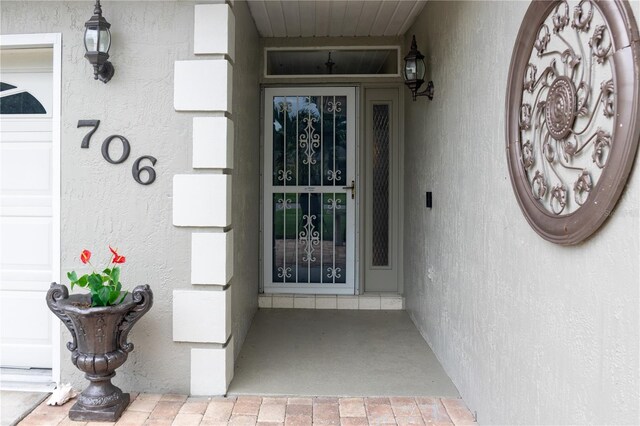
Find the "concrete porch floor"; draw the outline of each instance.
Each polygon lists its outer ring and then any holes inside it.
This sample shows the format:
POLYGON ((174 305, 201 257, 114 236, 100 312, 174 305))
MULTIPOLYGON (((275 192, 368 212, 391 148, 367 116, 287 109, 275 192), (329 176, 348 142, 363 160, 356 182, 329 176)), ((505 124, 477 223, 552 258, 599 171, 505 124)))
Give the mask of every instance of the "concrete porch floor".
POLYGON ((257 312, 237 360, 234 378, 229 389, 229 395, 316 396, 394 396, 459 397, 459 393, 405 311, 298 310, 286 309, 265 309, 257 312))
MULTIPOLYGON (((360 311, 269 309, 257 312, 236 364, 235 376, 227 397, 212 398, 181 395, 131 394, 132 402, 116 424, 125 426, 158 425, 282 425, 475 425, 474 418, 460 398, 455 387, 409 318, 405 311, 360 311)), ((67 415, 75 399, 60 407, 51 407, 43 403, 20 422, 20 426, 63 425, 96 426, 115 423, 71 422, 67 415)))

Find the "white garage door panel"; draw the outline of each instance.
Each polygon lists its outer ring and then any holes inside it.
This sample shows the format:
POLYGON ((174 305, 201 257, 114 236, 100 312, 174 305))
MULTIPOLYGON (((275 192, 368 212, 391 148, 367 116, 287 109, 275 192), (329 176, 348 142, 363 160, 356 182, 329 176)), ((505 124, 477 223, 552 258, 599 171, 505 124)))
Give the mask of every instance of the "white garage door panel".
POLYGON ((27 143, 13 143, 7 144, 3 143, 0 156, 1 178, 1 189, 4 194, 9 195, 15 192, 19 192, 25 195, 51 195, 51 144, 27 143))
POLYGON ((3 70, 6 72, 23 72, 26 70, 38 70, 47 69, 51 71, 53 59, 53 51, 51 47, 45 47, 41 48, 33 47, 35 48, 21 49, 7 49, 0 52, 0 57, 3 61, 3 70))
POLYGON ((46 292, 4 291, 0 303, 1 312, 0 316, 1 320, 0 332, 2 336, 2 366, 28 366, 38 368, 51 368, 51 315, 46 306, 45 298, 46 292))
POLYGON ((22 291, 39 291, 46 292, 50 287, 52 271, 30 271, 27 275, 24 271, 14 270, 12 271, 3 271, 0 274, 0 290, 5 291, 13 291, 17 290, 22 291))
POLYGON ((5 116, 0 117, 0 121, 2 125, 2 132, 9 134, 13 132, 17 132, 19 133, 24 131, 33 132, 52 132, 52 123, 50 119, 34 118, 6 118, 10 116, 5 116))
POLYGON ((30 197, 29 201, 29 205, 25 206, 25 199, 17 199, 17 197, 0 197, 2 205, 0 208, 0 212, 2 216, 13 216, 36 217, 46 216, 50 214, 52 208, 51 197, 30 197))
POLYGON ((15 344, 24 343, 35 344, 39 343, 44 344, 50 339, 51 327, 45 326, 50 320, 49 310, 46 306, 45 298, 46 292, 7 291, 3 293, 3 297, 0 303, 2 310, 1 316, 2 320, 2 324, 0 327, 4 342, 11 344, 15 344), (14 326, 20 322, 20 327, 14 326))
POLYGON ((2 251, 1 266, 2 270, 52 270, 51 250, 52 222, 51 218, 2 217, 0 221, 0 232, 2 236, 1 246, 2 251))
MULTIPOLYGON (((2 130, 2 135, 3 143, 20 143, 31 142, 46 143, 51 144, 51 132, 31 131, 31 128, 29 131, 17 132, 6 132, 4 128, 2 130)), ((4 127, 4 122, 0 120, 0 124, 4 127)))
MULTIPOLYGON (((3 344, 0 347, 2 354, 2 366, 7 367, 24 367, 49 369, 53 367, 51 361, 52 353, 51 344, 44 345, 24 344, 3 344)), ((46 326, 44 323, 42 326, 46 326)))

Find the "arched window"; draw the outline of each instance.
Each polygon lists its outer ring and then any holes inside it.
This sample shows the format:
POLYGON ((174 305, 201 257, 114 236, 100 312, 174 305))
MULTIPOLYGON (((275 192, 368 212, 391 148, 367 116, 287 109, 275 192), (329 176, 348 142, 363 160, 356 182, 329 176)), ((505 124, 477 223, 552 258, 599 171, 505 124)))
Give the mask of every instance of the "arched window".
POLYGON ((46 111, 43 105, 30 93, 26 91, 21 91, 11 84, 0 82, 0 92, 9 92, 0 94, 0 115, 19 114, 46 114, 46 111))
POLYGON ((0 92, 3 91, 7 90, 14 89, 17 87, 10 84, 2 82, 0 82, 0 92))

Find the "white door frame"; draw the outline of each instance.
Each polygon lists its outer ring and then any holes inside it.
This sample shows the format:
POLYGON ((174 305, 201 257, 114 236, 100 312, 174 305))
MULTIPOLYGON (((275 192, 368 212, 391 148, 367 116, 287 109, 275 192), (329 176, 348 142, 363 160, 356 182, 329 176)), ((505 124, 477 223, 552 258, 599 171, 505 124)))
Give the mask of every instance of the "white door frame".
MULTIPOLYGON (((61 63, 62 37, 61 33, 42 33, 38 34, 22 34, 0 35, 0 49, 14 49, 52 47, 53 51, 53 95, 52 118, 52 232, 52 272, 51 281, 59 283, 61 279, 60 272, 60 168, 61 114, 61 63)), ((60 381, 60 321, 51 312, 52 320, 52 381, 59 385, 60 381)))
POLYGON ((356 87, 352 86, 336 87, 321 86, 307 87, 277 87, 265 88, 262 106, 264 110, 264 117, 263 136, 264 140, 263 163, 263 221, 262 225, 263 231, 263 271, 262 278, 264 293, 335 294, 355 294, 357 290, 356 279, 357 272, 356 257, 356 201, 351 198, 347 191, 347 223, 351 229, 347 231, 346 284, 320 284, 311 288, 293 284, 279 283, 272 283, 270 279, 272 275, 271 254, 271 231, 269 231, 273 218, 269 200, 266 196, 273 191, 272 179, 273 165, 270 160, 273 147, 272 143, 272 108, 267 108, 267 102, 275 96, 299 96, 303 94, 313 96, 329 95, 333 92, 345 95, 349 101, 347 105, 347 117, 351 117, 352 125, 347 128, 347 139, 352 142, 352 148, 348 151, 347 160, 348 175, 345 180, 345 186, 353 180, 358 187, 356 156, 358 148, 356 137, 359 124, 357 114, 357 105, 358 101, 356 87))

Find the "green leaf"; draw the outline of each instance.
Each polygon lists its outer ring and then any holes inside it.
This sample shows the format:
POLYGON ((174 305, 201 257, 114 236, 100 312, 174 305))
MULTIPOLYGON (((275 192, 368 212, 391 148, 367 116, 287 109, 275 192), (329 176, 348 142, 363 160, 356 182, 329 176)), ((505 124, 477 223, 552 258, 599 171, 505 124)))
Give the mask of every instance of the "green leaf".
POLYGON ((87 285, 88 279, 88 275, 85 274, 77 280, 76 284, 80 286, 81 287, 86 287, 87 285))
POLYGON ((103 283, 108 281, 111 279, 109 278, 111 277, 102 275, 101 278, 103 283))
POLYGON ((98 293, 98 297, 100 300, 102 304, 102 306, 107 306, 109 305, 110 295, 110 291, 109 287, 103 287, 99 289, 98 293))
POLYGON ((113 305, 114 303, 117 299, 120 293, 120 292, 113 288, 111 288, 110 291, 109 301, 109 305, 113 305))
POLYGON ((119 283, 120 269, 119 267, 114 267, 112 271, 111 272, 111 279, 114 285, 116 285, 119 283))
POLYGON ((67 276, 72 284, 76 282, 77 282, 78 278, 76 272, 74 271, 72 271, 67 273, 67 276))
POLYGON ((117 304, 118 304, 122 303, 128 293, 128 291, 125 291, 121 298, 118 302, 117 304))
POLYGON ((94 273, 88 276, 88 283, 92 292, 97 292, 103 285, 102 276, 95 273, 94 273))
POLYGON ((92 306, 106 306, 105 302, 101 299, 99 292, 92 292, 92 306))
POLYGON ((111 269, 109 268, 107 268, 102 271, 102 272, 107 275, 111 275, 111 269))

